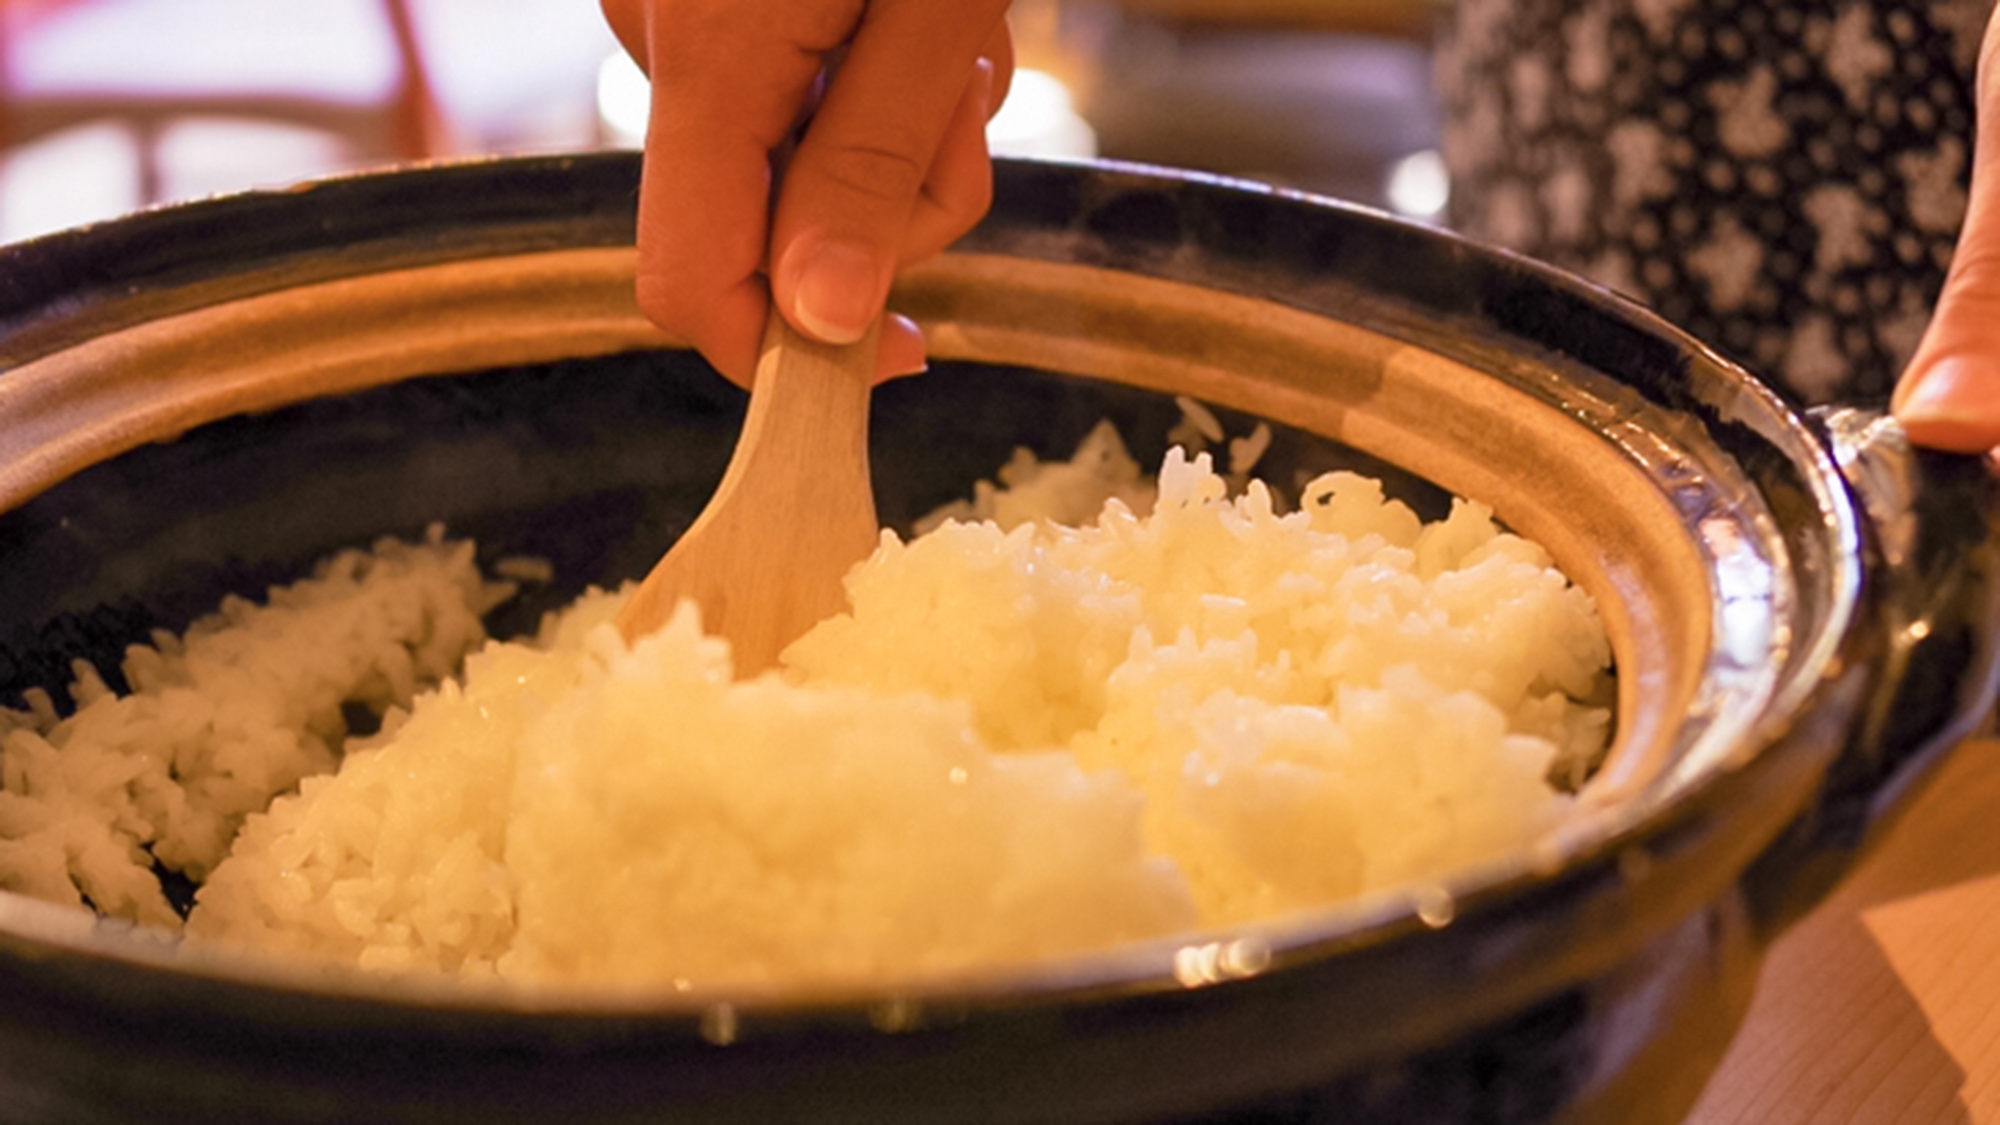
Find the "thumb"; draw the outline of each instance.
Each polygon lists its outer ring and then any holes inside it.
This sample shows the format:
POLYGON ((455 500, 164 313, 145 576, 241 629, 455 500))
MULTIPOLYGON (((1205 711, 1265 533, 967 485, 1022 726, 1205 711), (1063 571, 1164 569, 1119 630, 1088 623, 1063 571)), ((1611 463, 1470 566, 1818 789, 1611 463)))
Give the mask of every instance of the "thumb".
POLYGON ((1948 275, 1931 321, 1895 392, 1893 408, 1913 443, 1960 452, 1981 452, 2000 446, 2000 12, 1988 28, 1982 52, 1978 122, 1970 201, 1948 275))
POLYGON ((832 343, 856 340, 881 310, 897 266, 936 248, 933 220, 915 226, 920 210, 937 206, 940 188, 949 196, 948 209, 966 212, 958 228, 969 227, 984 209, 990 190, 978 176, 938 174, 941 147, 951 153, 964 146, 945 143, 970 121, 981 127, 993 69, 981 63, 981 54, 1006 6, 993 0, 906 0, 870 6, 785 172, 772 225, 771 286, 776 304, 802 332, 832 343))

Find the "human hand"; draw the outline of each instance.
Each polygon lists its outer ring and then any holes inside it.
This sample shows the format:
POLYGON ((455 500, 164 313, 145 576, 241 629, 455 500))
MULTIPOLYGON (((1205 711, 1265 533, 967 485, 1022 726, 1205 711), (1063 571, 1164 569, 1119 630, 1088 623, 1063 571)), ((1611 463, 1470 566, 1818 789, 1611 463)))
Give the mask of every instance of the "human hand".
MULTIPOLYGON (((605 15, 622 44, 653 80, 639 209, 637 300, 649 319, 698 348, 723 375, 747 387, 772 300, 798 331, 830 343, 853 342, 881 312, 896 269, 937 253, 975 224, 990 205, 992 184, 983 126, 1003 98, 1013 68, 1003 0, 602 0, 605 15), (811 121, 785 169, 773 206, 771 161, 810 114, 811 121), (828 61, 845 49, 838 70, 828 78, 828 61)), ((924 369, 923 340, 914 323, 893 315, 882 324, 878 378, 924 369)))
POLYGON ((2000 447, 2000 11, 1996 11, 1987 28, 1980 59, 1973 174, 1969 206, 1944 287, 1931 322, 1896 388, 1892 407, 1914 443, 1963 452, 1982 452, 2000 447))

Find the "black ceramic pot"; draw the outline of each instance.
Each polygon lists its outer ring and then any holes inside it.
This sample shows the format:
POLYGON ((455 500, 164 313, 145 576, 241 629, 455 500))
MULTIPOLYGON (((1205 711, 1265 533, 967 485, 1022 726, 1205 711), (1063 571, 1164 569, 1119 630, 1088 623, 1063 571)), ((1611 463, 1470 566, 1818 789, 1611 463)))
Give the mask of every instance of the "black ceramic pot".
MULTIPOLYGON (((1540 266, 1370 213, 1245 185, 1117 167, 1003 164, 994 214, 953 253, 910 276, 895 299, 929 326, 938 370, 879 392, 874 439, 879 511, 896 524, 962 492, 1021 443, 1057 455, 1104 415, 1157 442, 1183 393, 1282 425, 1266 469, 1281 479, 1351 463, 1385 474, 1421 508, 1451 489, 1486 500, 1597 594, 1614 634, 1621 683, 1619 748, 1574 828, 1544 850, 1283 925, 1162 942, 953 989, 770 1000, 727 995, 571 995, 331 974, 246 958, 190 957, 86 915, 0 893, 0 1117, 12 1120, 624 1120, 1098 1121, 1197 1118, 1400 1121, 1677 1120, 1722 1052, 1774 933, 1819 897, 1993 698, 1995 487, 1981 460, 1913 453, 1881 416, 1854 407, 1803 418, 1743 373, 1626 302, 1540 266)), ((742 408, 739 394, 643 323, 629 301, 637 159, 600 155, 424 168, 172 208, 0 250, 0 687, 61 686, 72 655, 111 665, 123 644, 198 616, 226 591, 256 591, 337 548, 442 520, 488 554, 548 557, 559 575, 492 623, 507 633, 585 586, 639 575, 690 520, 720 475, 742 408)))

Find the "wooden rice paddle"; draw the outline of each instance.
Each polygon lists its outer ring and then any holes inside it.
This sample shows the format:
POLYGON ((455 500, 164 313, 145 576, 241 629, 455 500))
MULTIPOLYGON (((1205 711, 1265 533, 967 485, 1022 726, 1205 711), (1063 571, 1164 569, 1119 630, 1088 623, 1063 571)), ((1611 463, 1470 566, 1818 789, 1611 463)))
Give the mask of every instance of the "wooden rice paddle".
POLYGON ((774 310, 768 322, 743 429, 719 488, 697 519, 646 577, 617 620, 628 643, 661 627, 682 598, 692 598, 700 608, 703 628, 730 641, 739 678, 774 667, 780 652, 817 622, 846 608, 842 576, 872 551, 879 537, 871 488, 867 444, 868 413, 879 321, 858 344, 830 346, 801 336, 774 310))

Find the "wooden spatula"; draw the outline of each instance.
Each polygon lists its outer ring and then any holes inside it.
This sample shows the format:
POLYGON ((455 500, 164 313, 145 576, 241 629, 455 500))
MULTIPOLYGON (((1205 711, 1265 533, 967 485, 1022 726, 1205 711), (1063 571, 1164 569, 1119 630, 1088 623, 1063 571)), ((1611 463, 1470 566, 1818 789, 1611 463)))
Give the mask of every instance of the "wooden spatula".
POLYGON ((842 575, 871 552, 879 538, 870 481, 867 441, 868 415, 879 323, 858 343, 844 347, 822 344, 797 333, 774 310, 768 322, 744 426, 720 486, 704 510, 644 580, 617 620, 628 643, 662 626, 682 598, 695 600, 705 629, 730 641, 739 678, 773 667, 781 650, 820 620, 845 608, 842 575))

